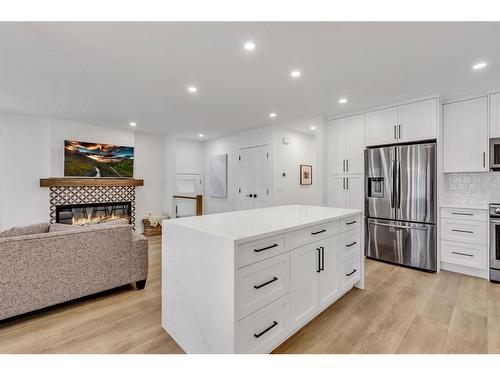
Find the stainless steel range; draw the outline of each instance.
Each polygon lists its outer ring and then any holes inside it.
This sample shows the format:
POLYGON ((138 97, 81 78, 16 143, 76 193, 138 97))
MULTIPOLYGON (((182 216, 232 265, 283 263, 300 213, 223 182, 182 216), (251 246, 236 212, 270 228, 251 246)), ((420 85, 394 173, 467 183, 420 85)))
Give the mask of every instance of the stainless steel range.
POLYGON ((365 250, 368 257, 430 271, 436 271, 437 262, 436 221, 436 143, 425 143, 366 149, 365 154, 365 200, 366 232, 365 250))
POLYGON ((490 221, 490 280, 494 282, 500 282, 500 203, 493 203, 489 205, 490 221))

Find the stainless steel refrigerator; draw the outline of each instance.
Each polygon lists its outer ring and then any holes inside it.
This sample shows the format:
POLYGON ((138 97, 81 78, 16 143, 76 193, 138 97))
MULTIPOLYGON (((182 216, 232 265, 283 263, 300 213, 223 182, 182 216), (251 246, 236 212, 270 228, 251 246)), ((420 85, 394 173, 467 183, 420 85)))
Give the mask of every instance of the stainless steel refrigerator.
POLYGON ((365 149, 365 225, 366 231, 365 252, 367 257, 430 271, 436 271, 437 256, 436 231, 436 143, 426 143, 365 149))

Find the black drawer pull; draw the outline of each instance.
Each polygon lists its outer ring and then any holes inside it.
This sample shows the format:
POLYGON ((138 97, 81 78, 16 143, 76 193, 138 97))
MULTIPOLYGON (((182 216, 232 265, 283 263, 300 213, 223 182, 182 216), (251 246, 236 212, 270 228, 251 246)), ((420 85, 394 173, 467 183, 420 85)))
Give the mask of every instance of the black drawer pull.
POLYGON ((453 215, 457 215, 468 216, 472 216, 475 214, 471 213, 464 213, 456 212, 452 212, 453 215))
POLYGON ((254 334, 254 337, 257 338, 261 337, 263 335, 273 328, 278 325, 278 322, 274 321, 273 320, 273 324, 271 325, 263 331, 262 332, 258 334, 254 334))
POLYGON ((254 285, 255 290, 256 289, 259 289, 274 282, 278 280, 278 278, 276 277, 272 277, 274 278, 262 284, 258 285, 254 285))
POLYGON ((357 221, 352 221, 350 222, 346 222, 346 225, 351 225, 357 223, 357 221))
POLYGON ((453 232, 468 233, 472 234, 474 233, 473 231, 463 230, 456 229, 452 229, 453 232))
POLYGON ((355 241, 351 242, 353 243, 347 244, 346 243, 346 247, 351 247, 357 244, 357 242, 355 241))
POLYGON ((357 270, 355 269, 353 269, 353 271, 349 273, 346 274, 346 276, 350 276, 354 274, 357 270))
POLYGON ((452 251, 452 254, 460 255, 469 257, 473 257, 475 255, 464 253, 452 251))
POLYGON ((278 247, 276 246, 280 246, 278 244, 274 244, 272 245, 264 248, 258 249, 254 249, 254 252, 259 252, 273 248, 278 247))
POLYGON ((311 235, 316 235, 321 233, 326 232, 326 229, 322 229, 322 230, 315 232, 311 232, 311 235))

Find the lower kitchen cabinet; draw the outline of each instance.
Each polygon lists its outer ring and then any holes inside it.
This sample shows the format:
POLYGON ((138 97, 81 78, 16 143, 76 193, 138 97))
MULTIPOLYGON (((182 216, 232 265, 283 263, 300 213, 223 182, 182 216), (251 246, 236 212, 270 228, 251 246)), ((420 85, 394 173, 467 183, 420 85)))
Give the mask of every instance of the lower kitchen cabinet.
POLYGON ((364 180, 363 175, 330 175, 328 178, 328 205, 332 207, 360 209, 364 209, 364 180))

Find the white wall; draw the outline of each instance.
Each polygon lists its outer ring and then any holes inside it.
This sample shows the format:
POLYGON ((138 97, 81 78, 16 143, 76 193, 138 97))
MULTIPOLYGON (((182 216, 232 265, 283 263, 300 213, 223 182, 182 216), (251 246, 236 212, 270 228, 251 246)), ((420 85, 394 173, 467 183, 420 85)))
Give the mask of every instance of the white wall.
POLYGON ((260 145, 269 145, 272 147, 273 138, 272 131, 272 127, 262 127, 215 139, 204 142, 204 167, 205 183, 204 214, 237 210, 243 207, 237 193, 239 177, 238 172, 238 157, 240 148, 250 147, 260 145), (228 196, 226 199, 222 198, 211 198, 207 196, 208 188, 208 181, 209 155, 224 154, 228 153, 228 173, 227 177, 228 189, 228 196))
POLYGON ((49 198, 48 189, 39 187, 39 177, 50 176, 50 130, 47 120, 38 118, 0 113, 0 228, 47 221, 49 214, 49 198))
POLYGON ((180 139, 176 139, 176 173, 183 173, 202 174, 204 167, 204 146, 203 142, 190 140, 180 139))
POLYGON ((10 114, 0 113, 0 171, 1 175, 0 186, 0 229, 21 225, 49 221, 49 189, 39 187, 39 179, 45 177, 59 177, 64 175, 64 140, 69 139, 94 142, 100 142, 135 147, 134 174, 136 178, 144 178, 145 186, 136 188, 136 214, 137 230, 142 232, 142 217, 151 211, 166 213, 171 215, 171 186, 175 172, 175 141, 173 137, 139 132, 129 129, 112 128, 75 122, 10 114))

